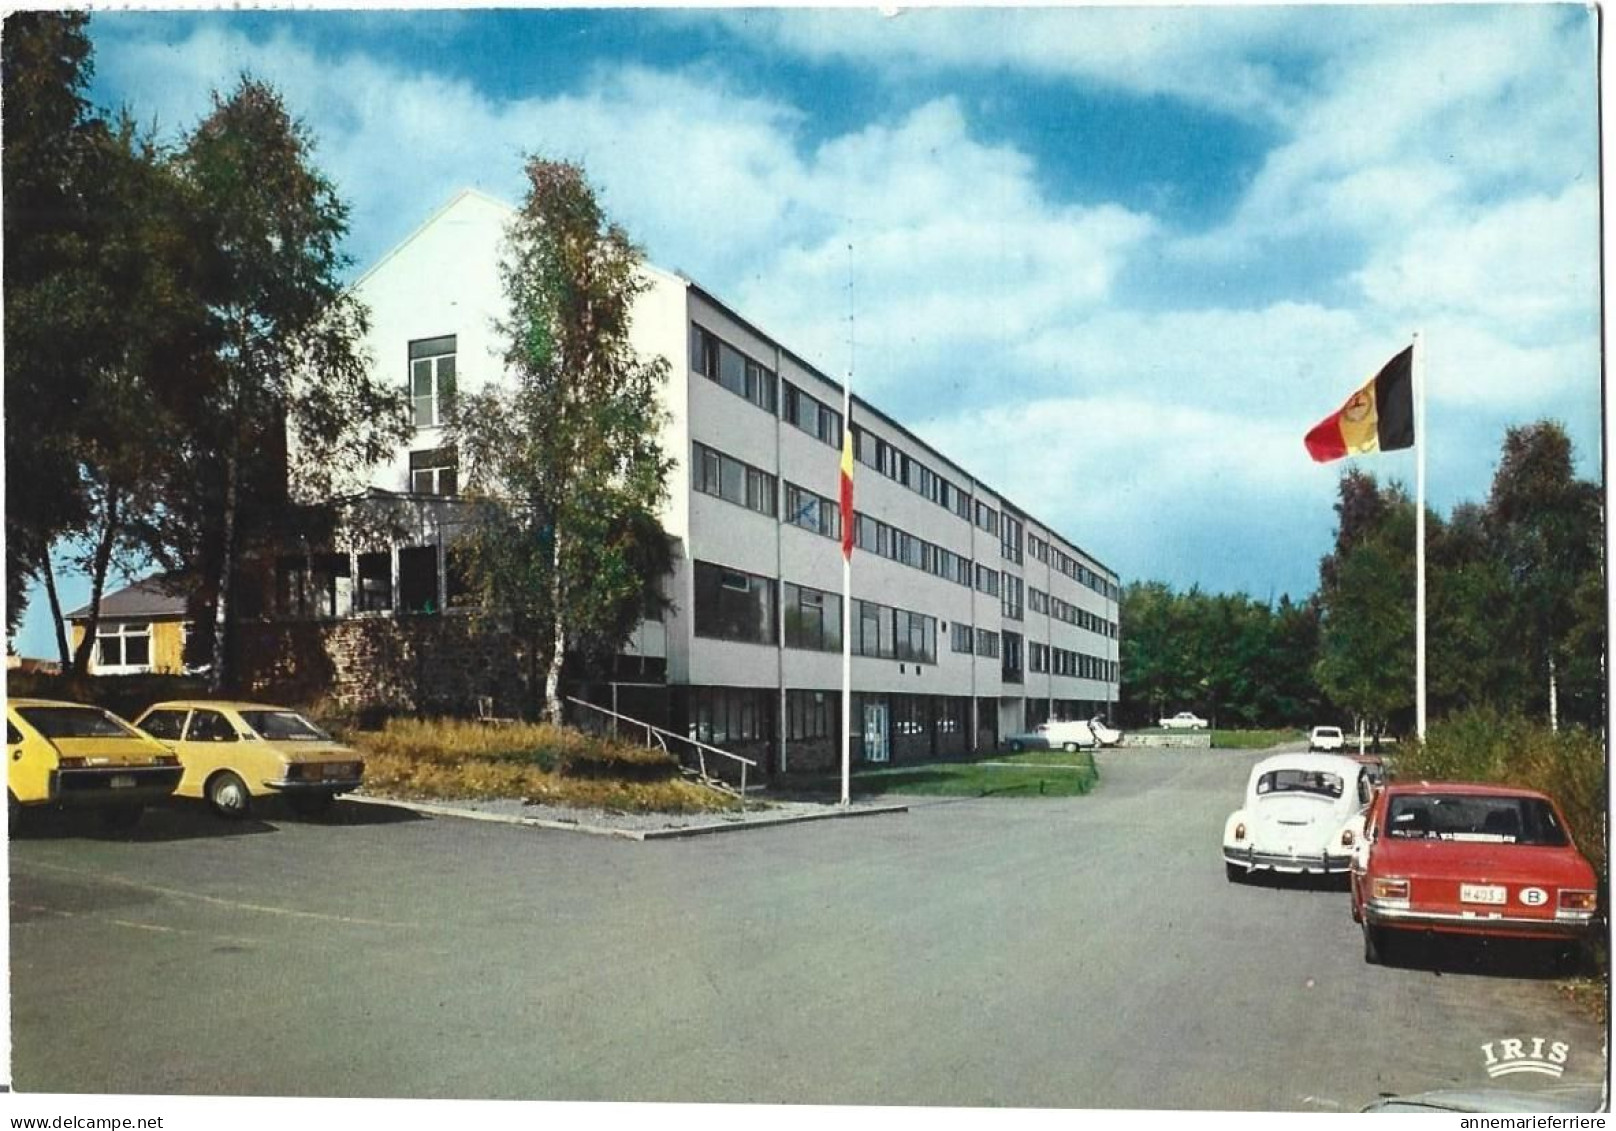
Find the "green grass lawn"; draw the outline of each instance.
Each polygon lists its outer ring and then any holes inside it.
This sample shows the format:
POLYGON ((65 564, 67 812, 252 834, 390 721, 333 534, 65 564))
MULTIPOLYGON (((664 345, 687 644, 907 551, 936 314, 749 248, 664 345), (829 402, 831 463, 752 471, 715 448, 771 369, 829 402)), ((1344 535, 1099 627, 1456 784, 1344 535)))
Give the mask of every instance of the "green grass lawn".
POLYGON ((1266 730, 1213 730, 1212 735, 1212 744, 1214 748, 1237 749, 1264 749, 1288 742, 1305 740, 1307 736, 1303 731, 1286 729, 1270 729, 1266 730))
MULTIPOLYGON (((1014 797, 1069 797, 1087 794, 1098 782, 1098 772, 1089 754, 1058 751, 1037 751, 1018 754, 985 754, 979 762, 948 762, 911 766, 863 767, 852 772, 850 790, 854 797, 901 795, 967 797, 1003 796, 1014 797)), ((840 776, 811 778, 795 784, 806 793, 840 792, 840 776)))

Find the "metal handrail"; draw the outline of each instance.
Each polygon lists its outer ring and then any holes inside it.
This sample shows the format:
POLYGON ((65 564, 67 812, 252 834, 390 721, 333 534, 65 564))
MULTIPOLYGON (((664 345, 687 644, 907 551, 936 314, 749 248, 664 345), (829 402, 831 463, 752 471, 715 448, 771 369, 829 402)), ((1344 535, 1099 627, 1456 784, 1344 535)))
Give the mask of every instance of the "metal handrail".
POLYGON ((567 702, 596 711, 618 721, 626 722, 645 729, 647 747, 651 747, 653 737, 665 752, 670 752, 666 740, 670 738, 696 748, 699 774, 704 783, 717 788, 723 788, 707 770, 706 755, 708 751, 739 764, 740 784, 738 795, 744 810, 746 802, 747 770, 758 766, 756 761, 710 745, 689 737, 574 697, 565 696, 567 702))

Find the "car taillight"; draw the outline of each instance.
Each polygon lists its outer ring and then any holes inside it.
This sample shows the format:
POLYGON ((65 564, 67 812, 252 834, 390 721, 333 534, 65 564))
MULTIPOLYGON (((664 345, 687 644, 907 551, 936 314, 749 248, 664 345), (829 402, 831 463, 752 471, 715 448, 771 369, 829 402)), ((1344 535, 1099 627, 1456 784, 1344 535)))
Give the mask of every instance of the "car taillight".
POLYGON ((1243 822, 1237 824, 1233 834, 1236 841, 1244 840, 1246 836, 1246 827, 1243 822))
POLYGON ((1396 878, 1378 878, 1373 881, 1372 888, 1372 898, 1388 900, 1405 900, 1409 899, 1410 885, 1408 879, 1396 878))
POLYGON ((153 761, 154 765, 169 767, 179 765, 180 761, 177 755, 169 754, 163 754, 154 756, 153 761))
POLYGON ((59 757, 57 765, 61 768, 83 768, 87 763, 85 757, 59 757))
POLYGON ((1597 910, 1597 894, 1594 890, 1578 889, 1559 889, 1559 910, 1563 913, 1569 912, 1581 915, 1590 915, 1597 910))

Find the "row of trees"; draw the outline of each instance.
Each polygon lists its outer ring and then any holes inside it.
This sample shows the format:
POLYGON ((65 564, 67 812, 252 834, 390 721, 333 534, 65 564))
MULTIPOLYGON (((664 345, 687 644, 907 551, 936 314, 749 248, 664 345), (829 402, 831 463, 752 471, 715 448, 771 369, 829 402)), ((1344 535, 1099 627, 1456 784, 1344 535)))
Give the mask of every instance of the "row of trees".
POLYGON ((247 539, 271 528, 287 514, 287 425, 299 435, 298 462, 312 485, 378 458, 403 436, 404 390, 376 382, 358 349, 366 315, 342 290, 347 209, 312 162, 313 142, 270 86, 245 76, 174 146, 137 127, 129 110, 112 117, 91 107, 84 95, 93 66, 84 13, 21 12, 7 17, 3 42, 6 327, 7 628, 16 629, 31 582, 44 582, 65 667, 84 672, 94 638, 94 617, 110 572, 150 562, 184 574, 211 617, 214 679, 221 680, 233 568, 247 539), (92 624, 75 655, 68 656, 52 566, 57 555, 90 577, 92 624))
MULTIPOLYGON (((1276 608, 1241 596, 1176 593, 1158 582, 1129 585, 1122 603, 1123 718, 1138 726, 1169 706, 1192 705, 1213 713, 1222 725, 1301 724, 1320 719, 1362 720, 1369 729, 1411 730, 1415 692, 1415 506, 1403 488, 1351 467, 1339 481, 1336 543, 1320 563, 1320 588, 1301 605, 1284 598, 1276 608)), ((1572 444, 1561 426, 1544 421, 1508 430, 1489 496, 1484 503, 1462 503, 1446 518, 1427 514, 1427 696, 1432 719, 1471 707, 1593 727, 1603 726, 1606 615, 1601 494, 1598 485, 1575 478, 1572 444)))
MULTIPOLYGON (((329 542, 340 518, 328 504, 335 484, 389 456, 412 432, 405 383, 381 378, 362 348, 369 315, 343 285, 348 209, 313 162, 314 140, 271 86, 247 76, 174 146, 86 102, 91 56, 84 13, 13 14, 3 36, 6 321, 7 631, 16 630, 30 582, 44 582, 65 670, 85 674, 108 574, 162 566, 202 615, 191 659, 209 658, 214 689, 227 685, 233 586, 243 554, 329 542), (52 564, 63 557, 91 580, 89 631, 70 657, 52 564)), ((471 528, 454 550, 485 627, 513 635, 526 656, 533 699, 542 682, 548 714, 559 718, 561 665, 567 654, 613 654, 646 611, 656 611, 671 551, 655 519, 670 465, 657 444, 664 363, 641 360, 628 342, 631 304, 643 286, 639 249, 607 219, 579 166, 531 159, 524 205, 508 231, 501 271, 509 311, 501 326, 508 379, 446 405, 448 440, 460 453, 471 528)))

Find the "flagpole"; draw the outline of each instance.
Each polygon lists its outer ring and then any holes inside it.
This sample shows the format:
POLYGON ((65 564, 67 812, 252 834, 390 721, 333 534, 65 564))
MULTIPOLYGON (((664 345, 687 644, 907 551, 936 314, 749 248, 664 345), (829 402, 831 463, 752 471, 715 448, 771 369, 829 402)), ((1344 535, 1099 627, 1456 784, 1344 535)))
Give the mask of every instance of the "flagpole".
POLYGON ((1425 404, 1425 343, 1423 334, 1417 331, 1414 335, 1412 369, 1415 417, 1416 491, 1416 734, 1421 744, 1425 742, 1427 725, 1426 618, 1426 542, 1425 531, 1426 457, 1427 437, 1424 408, 1425 404))
MULTIPOLYGON (((843 543, 842 638, 842 714, 843 723, 841 737, 841 805, 850 806, 850 757, 852 720, 851 711, 851 646, 852 640, 851 555, 847 551, 849 526, 844 525, 843 543)), ((851 371, 844 387, 843 410, 843 447, 845 453, 851 443, 850 422, 850 391, 851 371)), ((842 512, 841 519, 844 524, 852 524, 855 520, 854 513, 848 508, 842 512)))

